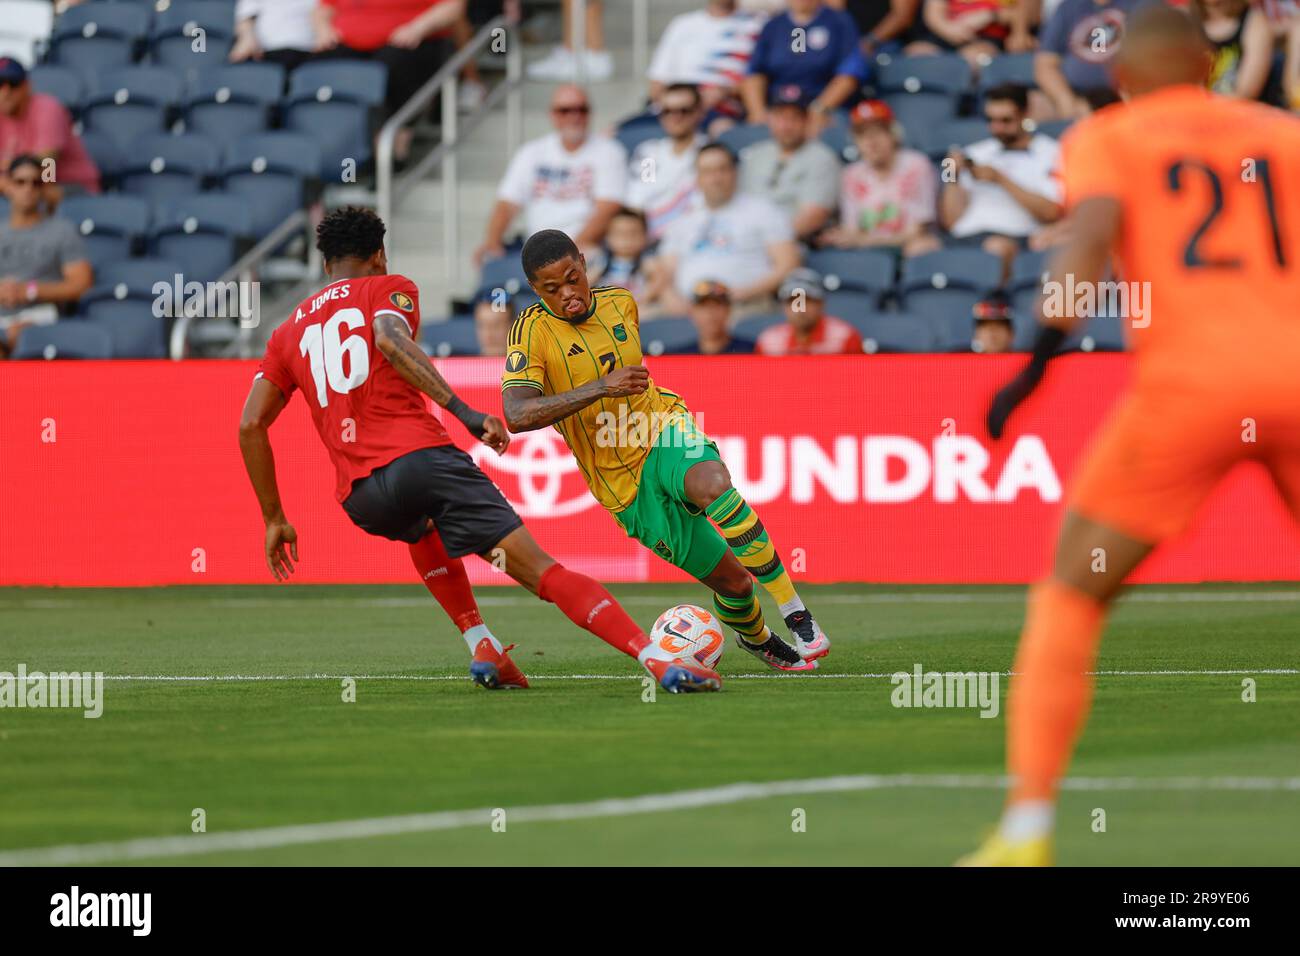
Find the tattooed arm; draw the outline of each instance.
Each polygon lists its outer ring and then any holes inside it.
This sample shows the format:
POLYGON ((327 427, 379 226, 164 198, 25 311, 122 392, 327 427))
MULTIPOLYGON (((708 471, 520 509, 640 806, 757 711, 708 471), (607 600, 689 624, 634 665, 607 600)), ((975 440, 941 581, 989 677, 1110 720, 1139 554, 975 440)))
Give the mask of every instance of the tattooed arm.
POLYGON ((505 425, 499 418, 473 410, 453 392, 424 352, 412 338, 406 323, 393 313, 382 313, 376 317, 373 324, 375 345, 402 378, 455 416, 471 434, 498 452, 504 452, 510 441, 505 425))
POLYGON ((608 375, 569 391, 549 396, 537 394, 534 389, 526 387, 506 387, 503 392, 503 410, 510 430, 516 432, 535 430, 551 425, 579 411, 601 398, 636 395, 645 391, 649 384, 648 370, 643 366, 627 366, 616 370, 608 375))

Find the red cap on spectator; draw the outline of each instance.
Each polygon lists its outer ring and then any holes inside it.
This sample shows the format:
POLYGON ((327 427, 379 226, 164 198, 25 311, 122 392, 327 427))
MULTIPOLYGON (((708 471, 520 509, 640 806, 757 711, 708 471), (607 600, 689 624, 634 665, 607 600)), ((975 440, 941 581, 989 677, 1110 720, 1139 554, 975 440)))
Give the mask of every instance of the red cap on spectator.
POLYGON ((851 111, 850 118, 851 124, 856 127, 875 122, 890 124, 894 122, 895 116, 891 108, 884 102, 880 100, 863 100, 851 111))

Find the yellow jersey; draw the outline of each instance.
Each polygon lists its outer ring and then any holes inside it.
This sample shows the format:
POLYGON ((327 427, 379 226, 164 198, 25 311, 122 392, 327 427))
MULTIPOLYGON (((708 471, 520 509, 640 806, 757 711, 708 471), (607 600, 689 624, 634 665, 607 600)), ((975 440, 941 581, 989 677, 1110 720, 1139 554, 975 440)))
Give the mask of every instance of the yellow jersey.
MULTIPOLYGON (((548 396, 571 391, 623 367, 642 364, 638 312, 633 296, 625 289, 613 287, 592 288, 592 308, 581 321, 573 322, 550 313, 540 301, 526 309, 516 319, 509 334, 502 388, 531 387, 548 396)), ((643 465, 656 437, 666 424, 691 418, 679 395, 656 386, 652 379, 646 392, 632 396, 602 398, 554 424, 574 456, 594 497, 610 512, 620 512, 631 504, 637 494, 643 465)))

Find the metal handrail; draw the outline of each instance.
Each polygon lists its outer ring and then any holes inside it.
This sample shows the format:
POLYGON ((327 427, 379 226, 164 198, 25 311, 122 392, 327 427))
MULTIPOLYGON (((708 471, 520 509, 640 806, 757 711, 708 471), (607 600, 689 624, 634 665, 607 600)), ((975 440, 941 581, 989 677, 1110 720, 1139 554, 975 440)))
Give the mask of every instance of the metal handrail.
POLYGON ((463 138, 479 124, 503 97, 507 98, 507 151, 513 155, 522 141, 522 42, 517 25, 501 14, 490 21, 422 86, 381 128, 376 142, 376 204, 378 214, 389 227, 387 250, 391 261, 395 261, 395 235, 392 227, 393 207, 437 164, 441 162, 444 200, 443 249, 447 277, 454 275, 459 246, 458 147, 463 138), (461 69, 485 47, 501 35, 498 31, 505 31, 506 79, 462 125, 457 110, 458 79, 461 69), (442 115, 440 143, 433 151, 400 177, 396 177, 393 168, 393 146, 398 131, 431 103, 435 95, 441 95, 442 115))

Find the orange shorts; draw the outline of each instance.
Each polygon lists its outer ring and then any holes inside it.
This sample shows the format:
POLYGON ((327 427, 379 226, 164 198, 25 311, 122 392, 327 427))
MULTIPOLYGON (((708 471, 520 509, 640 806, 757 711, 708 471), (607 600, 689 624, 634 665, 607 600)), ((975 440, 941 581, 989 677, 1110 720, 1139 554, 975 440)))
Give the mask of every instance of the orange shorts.
POLYGON ((1292 515, 1300 522, 1300 387, 1285 395, 1195 391, 1147 388, 1128 394, 1113 411, 1086 454, 1067 498, 1070 510, 1145 543, 1156 543, 1182 532, 1221 479, 1240 461, 1258 461, 1269 470, 1292 515))

